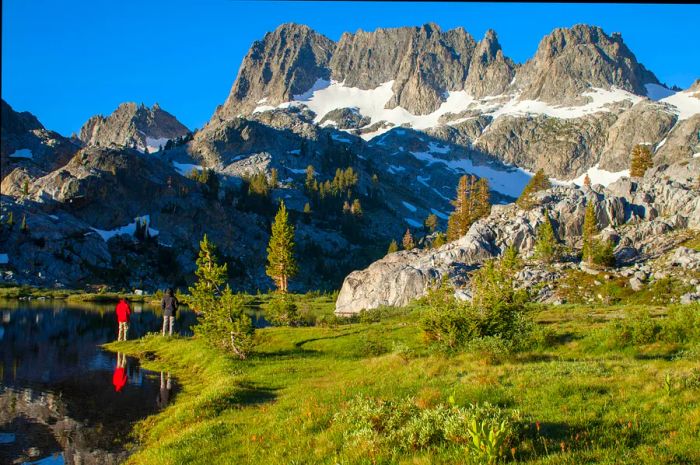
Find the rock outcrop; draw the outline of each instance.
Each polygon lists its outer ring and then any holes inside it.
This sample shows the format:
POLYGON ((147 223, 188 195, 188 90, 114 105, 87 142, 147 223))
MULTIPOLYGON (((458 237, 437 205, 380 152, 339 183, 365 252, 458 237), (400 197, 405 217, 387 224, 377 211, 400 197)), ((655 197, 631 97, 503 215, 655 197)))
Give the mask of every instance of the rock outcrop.
POLYGON ((106 117, 99 115, 91 117, 81 128, 79 137, 85 144, 107 147, 113 145, 134 148, 142 152, 146 151, 153 152, 157 151, 169 141, 187 135, 190 131, 172 115, 164 110, 156 103, 150 108, 130 102, 121 104, 113 113, 106 117))
POLYGON ((584 25, 577 25, 571 28, 562 28, 556 29, 542 40, 534 57, 520 68, 516 76, 516 85, 521 91, 520 98, 562 104, 578 101, 582 93, 591 88, 601 88, 608 89, 614 87, 628 91, 638 95, 646 95, 645 84, 658 84, 656 77, 639 63, 618 34, 607 35, 601 28, 584 25))
POLYGON ((580 247, 583 222, 587 203, 594 203, 599 228, 617 243, 616 252, 620 261, 633 262, 642 256, 648 258, 665 251, 665 247, 656 247, 666 233, 685 228, 700 229, 700 192, 697 187, 697 178, 700 171, 700 158, 689 162, 655 168, 648 171, 644 178, 622 179, 605 189, 601 186, 580 189, 574 187, 558 186, 536 194, 538 206, 529 211, 521 210, 514 204, 494 207, 489 217, 475 222, 465 236, 436 250, 406 251, 390 254, 363 270, 351 273, 344 282, 336 302, 336 314, 346 315, 383 305, 403 305, 425 293, 430 283, 447 276, 460 286, 468 280, 467 272, 476 268, 485 260, 497 256, 508 246, 513 245, 526 257, 533 251, 538 226, 544 221, 544 213, 548 210, 558 238, 572 249, 580 247))

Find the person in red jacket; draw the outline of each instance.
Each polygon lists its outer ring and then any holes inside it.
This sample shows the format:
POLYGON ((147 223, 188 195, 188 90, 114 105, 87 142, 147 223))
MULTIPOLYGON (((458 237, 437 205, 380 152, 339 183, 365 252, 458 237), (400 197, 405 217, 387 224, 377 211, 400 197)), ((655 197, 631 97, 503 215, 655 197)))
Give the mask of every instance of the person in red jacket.
POLYGON ((118 324, 118 341, 127 340, 127 335, 129 326, 128 325, 130 317, 131 311, 130 307, 127 301, 123 297, 119 302, 116 307, 116 312, 118 324))

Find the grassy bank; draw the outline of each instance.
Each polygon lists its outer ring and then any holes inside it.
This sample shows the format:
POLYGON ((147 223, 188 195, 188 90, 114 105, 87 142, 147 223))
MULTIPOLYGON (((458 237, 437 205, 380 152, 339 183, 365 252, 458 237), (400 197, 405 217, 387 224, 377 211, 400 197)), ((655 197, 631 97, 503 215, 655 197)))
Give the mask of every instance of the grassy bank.
MULTIPOLYGON (((533 314, 546 336, 537 348, 509 356, 491 348, 447 354, 426 347, 418 324, 420 308, 390 313, 379 321, 327 327, 269 328, 257 331, 258 344, 252 358, 241 362, 211 349, 196 339, 148 337, 141 340, 109 344, 107 348, 140 357, 146 368, 170 370, 182 387, 171 406, 140 423, 135 430, 142 447, 130 460, 130 464, 296 463, 396 463, 427 464, 470 463, 465 446, 431 433, 436 420, 427 414, 443 412, 442 406, 489 402, 509 411, 518 410, 519 432, 508 454, 510 462, 534 464, 589 463, 642 464, 700 464, 700 348, 697 341, 668 342, 648 329, 667 320, 665 306, 571 306, 532 308, 533 314), (360 431, 359 395, 395 401, 407 400, 421 414, 410 443, 403 443, 378 428, 360 431)), ((382 424, 383 409, 371 413, 370 424, 382 424)), ((681 321, 682 314, 667 321, 681 321)))
POLYGON ((116 303, 120 298, 125 297, 134 302, 144 302, 149 301, 154 297, 147 295, 139 295, 128 293, 104 292, 94 293, 86 292, 82 290, 40 288, 28 286, 2 286, 0 289, 0 299, 48 299, 65 300, 69 302, 79 302, 116 303))

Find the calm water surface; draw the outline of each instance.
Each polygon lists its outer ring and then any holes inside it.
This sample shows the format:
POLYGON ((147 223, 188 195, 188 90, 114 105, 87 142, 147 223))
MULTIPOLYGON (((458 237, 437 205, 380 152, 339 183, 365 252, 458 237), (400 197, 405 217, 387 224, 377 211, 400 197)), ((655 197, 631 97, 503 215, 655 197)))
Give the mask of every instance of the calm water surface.
MULTIPOLYGON (((108 465, 120 463, 128 456, 130 445, 129 436, 133 423, 165 407, 177 394, 177 381, 166 372, 154 372, 140 368, 138 360, 102 350, 99 345, 116 339, 117 327, 113 304, 76 304, 59 301, 0 301, 0 464, 83 465, 108 465)), ((132 303, 129 339, 137 338, 161 328, 160 310, 150 306, 132 303)), ((177 314, 176 329, 180 334, 189 335, 196 319, 191 311, 182 308, 177 314)))

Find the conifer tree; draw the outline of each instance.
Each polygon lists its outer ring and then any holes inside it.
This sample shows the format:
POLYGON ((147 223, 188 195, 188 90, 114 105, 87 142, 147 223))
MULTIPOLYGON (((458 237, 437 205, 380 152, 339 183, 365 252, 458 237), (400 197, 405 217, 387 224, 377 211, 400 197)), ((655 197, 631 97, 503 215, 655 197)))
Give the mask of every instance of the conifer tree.
POLYGON ((583 181, 583 186, 586 187, 591 187, 591 180, 588 174, 586 174, 583 181))
POLYGON ((402 243, 404 250, 410 250, 414 248, 415 248, 415 243, 412 235, 411 234, 410 229, 407 228, 405 235, 403 236, 402 243))
POLYGON ((445 234, 441 232, 438 232, 435 237, 432 243, 432 248, 438 248, 447 243, 447 238, 445 234))
POLYGON ((431 213, 426 218, 424 222, 424 227, 425 225, 426 230, 432 233, 436 230, 438 223, 437 217, 436 215, 431 213))
POLYGON ((278 177, 278 171, 275 167, 271 169, 270 182, 270 187, 274 189, 278 187, 279 180, 278 177))
POLYGON ((194 328, 195 333, 201 336, 211 345, 233 351, 240 359, 245 359, 252 347, 254 328, 251 320, 246 311, 243 300, 240 296, 233 293, 228 285, 222 290, 227 274, 227 264, 219 265, 214 244, 210 243, 206 234, 200 244, 200 250, 197 261, 197 269, 195 273, 198 279, 193 286, 189 288, 190 295, 186 300, 190 307, 194 309, 199 315, 197 324, 194 328))
POLYGON ((359 217, 363 215, 363 212, 361 204, 359 199, 355 198, 353 202, 350 209, 352 214, 359 217))
POLYGON ((398 245, 396 241, 397 240, 392 240, 388 248, 387 253, 388 254, 394 253, 398 251, 398 245))
POLYGON ((559 256, 559 249, 548 211, 545 211, 544 221, 538 228, 536 241, 534 249, 534 257, 546 263, 550 263, 556 260, 559 256))
POLYGON ((534 201, 532 197, 534 193, 550 188, 551 184, 548 178, 540 168, 530 180, 517 200, 516 203, 521 209, 531 209, 534 205, 534 201))
POLYGON ((596 245, 595 242, 595 236, 599 233, 593 202, 589 202, 586 208, 585 212, 582 236, 583 236, 583 248, 582 250, 583 260, 589 264, 593 264, 594 250, 596 245))
POLYGON ((305 186, 306 190, 310 192, 311 191, 317 190, 317 186, 315 178, 315 171, 313 166, 312 165, 308 165, 306 169, 306 175, 305 186), (314 186, 316 186, 316 189, 314 189, 314 186))
POLYGON ((491 209, 488 181, 484 178, 477 180, 475 176, 469 175, 465 175, 460 178, 457 189, 457 195, 455 199, 452 203, 455 207, 455 209, 448 219, 447 240, 453 241, 464 235, 472 224, 479 219, 489 214, 491 209))
POLYGON ((147 146, 144 146, 144 154, 148 155, 149 154, 149 150, 147 146))
POLYGON ((636 145, 631 152, 631 157, 630 176, 635 177, 643 177, 646 171, 653 166, 652 154, 649 148, 645 145, 636 145))
POLYGON ((8 217, 6 222, 10 229, 14 226, 14 218, 13 213, 11 210, 8 214, 8 217))
POLYGON ((22 194, 25 198, 26 197, 29 195, 29 185, 27 180, 24 180, 22 187, 22 194))
POLYGON ((271 233, 269 244, 267 249, 268 255, 268 264, 266 270, 267 275, 273 279, 280 292, 286 293, 288 289, 288 279, 296 275, 297 269, 297 265, 294 256, 294 227, 289 224, 288 215, 284 202, 280 202, 280 207, 273 223, 271 233))
POLYGON ((490 195, 488 181, 486 178, 481 178, 476 183, 474 192, 475 198, 475 208, 473 222, 489 215, 491 211, 490 195))
POLYGON ((21 224, 20 229, 21 232, 26 233, 29 231, 26 220, 26 214, 24 214, 22 220, 21 224))

